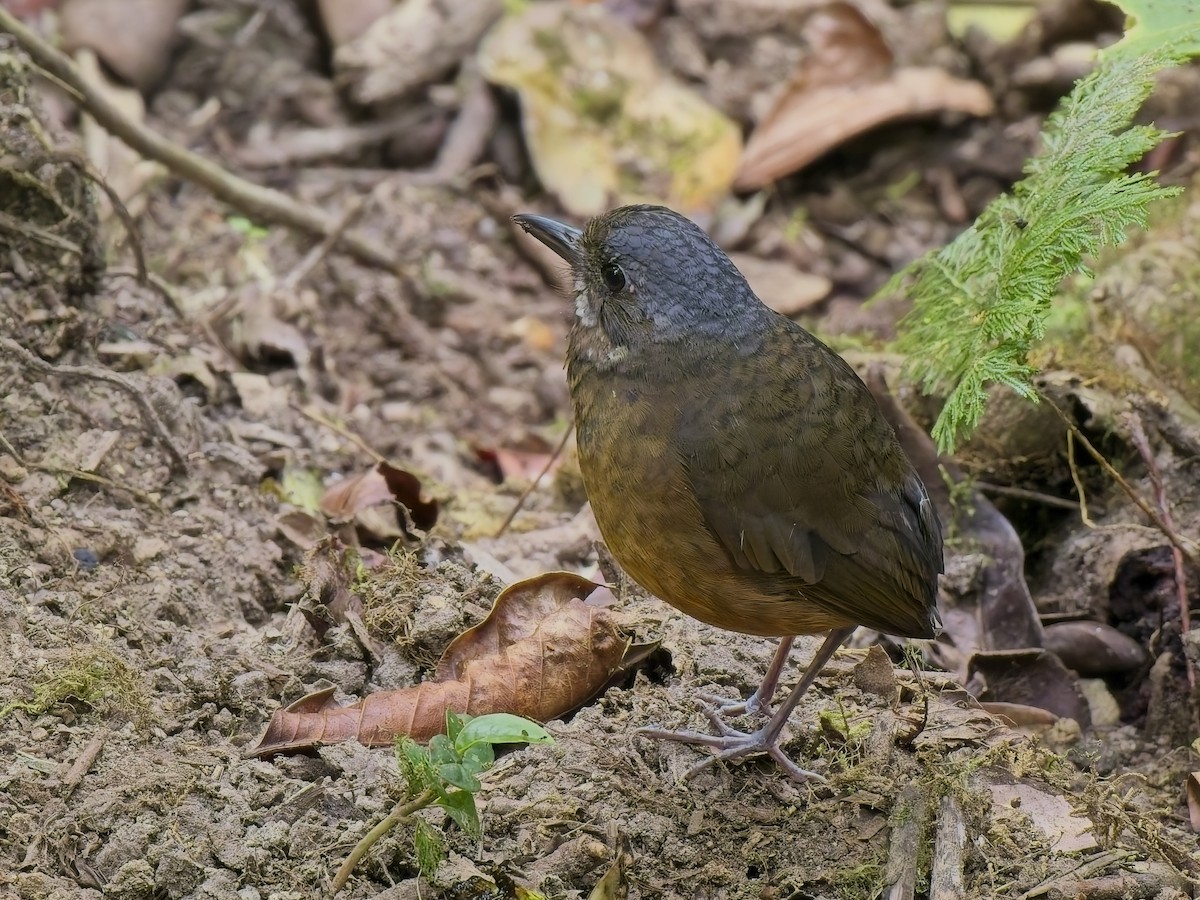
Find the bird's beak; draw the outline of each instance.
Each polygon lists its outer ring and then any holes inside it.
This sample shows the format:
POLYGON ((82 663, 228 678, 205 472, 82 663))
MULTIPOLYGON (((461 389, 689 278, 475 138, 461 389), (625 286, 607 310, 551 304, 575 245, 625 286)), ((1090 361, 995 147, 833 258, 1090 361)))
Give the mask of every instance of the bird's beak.
POLYGON ((531 214, 521 214, 513 217, 513 221, 522 227, 525 232, 535 237, 573 267, 581 262, 579 243, 583 233, 578 229, 550 218, 531 214))

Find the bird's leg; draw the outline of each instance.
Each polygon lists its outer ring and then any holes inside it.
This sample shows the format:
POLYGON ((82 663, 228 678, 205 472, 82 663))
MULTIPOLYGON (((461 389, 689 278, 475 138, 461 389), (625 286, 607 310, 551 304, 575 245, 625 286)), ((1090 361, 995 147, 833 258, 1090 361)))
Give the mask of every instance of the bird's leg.
POLYGON ((707 692, 700 692, 697 696, 703 712, 715 723, 718 716, 734 717, 745 714, 770 716, 771 712, 771 702, 774 697, 782 671, 785 666, 794 642, 794 637, 783 637, 759 686, 753 694, 745 700, 727 699, 707 692))
POLYGON ((714 762, 731 760, 757 753, 767 753, 794 779, 802 782, 811 780, 824 781, 817 773, 800 768, 783 752, 779 745, 784 728, 793 710, 826 664, 853 631, 854 627, 835 629, 830 633, 809 664, 799 682, 783 704, 761 728, 753 732, 739 732, 714 716, 714 723, 720 734, 712 735, 686 731, 672 731, 659 728, 642 728, 637 732, 653 739, 670 740, 707 746, 717 751, 714 756, 702 762, 685 773, 684 780, 690 778, 714 762))

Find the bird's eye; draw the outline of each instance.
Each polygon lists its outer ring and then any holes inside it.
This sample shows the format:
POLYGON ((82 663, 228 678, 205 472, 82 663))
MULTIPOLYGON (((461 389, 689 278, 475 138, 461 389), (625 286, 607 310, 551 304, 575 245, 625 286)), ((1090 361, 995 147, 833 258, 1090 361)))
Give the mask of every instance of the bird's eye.
POLYGON ((614 262, 606 262, 601 269, 601 277, 607 289, 613 293, 617 293, 624 289, 626 285, 626 277, 620 265, 614 262))

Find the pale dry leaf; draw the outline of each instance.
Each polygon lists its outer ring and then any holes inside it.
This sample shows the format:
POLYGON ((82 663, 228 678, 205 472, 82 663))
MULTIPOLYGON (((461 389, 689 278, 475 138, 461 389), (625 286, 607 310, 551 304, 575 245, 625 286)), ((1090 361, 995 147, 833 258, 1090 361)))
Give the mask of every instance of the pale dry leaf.
POLYGON ((89 430, 79 436, 77 448, 78 458, 77 466, 81 471, 91 473, 96 472, 104 458, 120 438, 120 432, 111 430, 104 431, 96 430, 89 430))
POLYGON ((1028 816, 1031 824, 1045 835, 1056 853, 1072 853, 1094 849, 1098 845, 1092 833, 1094 825, 1090 819, 1074 813, 1068 800, 1064 797, 1026 782, 1011 783, 992 783, 987 786, 992 798, 994 815, 1010 815, 1016 810, 1028 816))
POLYGON ((229 377, 243 409, 252 416, 264 417, 287 406, 288 391, 285 387, 273 385, 267 376, 256 373, 235 371, 230 373, 229 377))
POLYGON ((354 40, 366 31, 370 26, 393 8, 393 0, 318 0, 317 7, 328 37, 335 48, 354 40))
POLYGON ((85 47, 94 51, 105 64, 127 82, 144 91, 153 86, 163 74, 171 57, 171 46, 176 36, 176 27, 188 5, 188 0, 65 0, 60 9, 59 22, 64 50, 69 53, 85 47))
MULTIPOLYGON (((80 117, 84 151, 94 167, 104 178, 109 187, 122 201, 130 215, 136 218, 144 211, 146 187, 164 176, 167 170, 162 164, 146 159, 97 123, 89 114, 80 117)), ((145 118, 145 103, 138 90, 116 86, 103 70, 94 51, 81 47, 75 54, 75 61, 83 75, 101 96, 120 110, 128 118, 141 123, 145 118)), ((100 217, 103 222, 112 216, 112 204, 106 192, 98 191, 97 202, 100 217)))
POLYGON ((523 6, 506 15, 485 38, 478 55, 481 71, 488 80, 515 90, 521 102, 522 124, 533 165, 542 184, 555 195, 565 209, 578 216, 597 215, 613 205, 637 202, 665 202, 689 215, 710 211, 729 190, 742 151, 739 127, 660 66, 645 36, 611 15, 602 4, 580 5, 561 0, 523 6))

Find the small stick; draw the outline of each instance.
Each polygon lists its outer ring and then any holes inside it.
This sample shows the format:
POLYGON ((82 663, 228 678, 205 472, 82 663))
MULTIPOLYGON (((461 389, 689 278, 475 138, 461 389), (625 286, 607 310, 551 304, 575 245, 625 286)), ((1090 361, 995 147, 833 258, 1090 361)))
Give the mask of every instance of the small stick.
POLYGON ((1086 493, 1082 478, 1078 471, 1075 459, 1074 433, 1071 429, 1066 432, 1068 464, 1072 480, 1079 496, 1078 507, 1082 522, 1088 529, 1095 529, 1096 525, 1090 517, 1088 510, 1086 493))
MULTIPOLYGON (((1156 504, 1165 525, 1174 533, 1174 526, 1162 476, 1151 448, 1140 417, 1136 412, 1130 412, 1126 418, 1133 443, 1146 464, 1154 490, 1156 504)), ((1179 546, 1180 541, 1177 534, 1172 543, 1172 552, 1177 599, 1179 604, 1181 621, 1180 626, 1183 634, 1187 634, 1191 629, 1186 575, 1183 556, 1179 546)), ((1190 689, 1196 688, 1195 672, 1190 660, 1185 652, 1184 659, 1190 689)))
POLYGON ((966 896, 964 882, 964 868, 966 844, 966 830, 963 812, 960 803, 951 795, 947 794, 940 801, 930 885, 930 900, 963 900, 966 896))
POLYGON ((328 254, 348 228, 352 226, 361 216, 368 201, 373 193, 353 199, 340 217, 334 228, 327 234, 319 244, 310 250, 291 271, 281 280, 281 287, 286 290, 294 290, 328 254))
POLYGON ((102 728, 100 732, 88 743, 67 772, 63 779, 64 799, 69 798, 75 789, 94 764, 109 736, 108 728, 102 728))
POLYGON ((119 388, 133 399, 140 410, 143 420, 167 451, 173 462, 173 471, 186 471, 188 467, 185 457, 175 445, 167 428, 149 402, 135 385, 122 375, 98 367, 55 365, 41 359, 10 338, 0 336, 0 352, 13 356, 27 368, 42 374, 66 378, 83 378, 106 382, 119 388))
POLYGON ((353 443, 372 458, 377 463, 387 462, 387 457, 370 447, 363 439, 340 424, 309 408, 293 404, 293 408, 302 415, 317 424, 326 428, 353 443))
POLYGON ((574 430, 568 426, 559 442, 534 480, 529 484, 518 498, 508 515, 497 531, 495 537, 499 537, 504 534, 529 497, 562 453, 568 440, 574 430))
POLYGON ((1200 563, 1195 554, 1184 542, 1182 538, 1166 525, 1158 511, 1153 508, 1091 443, 1077 426, 1058 406, 1053 400, 1043 394, 1042 397, 1064 422, 1069 430, 1108 475, 1113 478, 1135 505, 1144 512, 1174 546, 1195 566, 1200 567, 1200 563))
POLYGON ((883 900, 914 900, 920 845, 926 815, 927 799, 924 789, 916 784, 909 784, 901 791, 892 815, 896 820, 892 832, 886 874, 887 887, 883 895, 883 900))
POLYGON ((1018 487, 1002 485, 986 482, 977 481, 974 486, 985 493, 1027 500, 1062 509, 1074 510, 1078 507, 1077 503, 1068 499, 1018 487))

